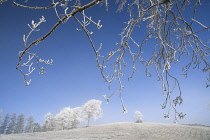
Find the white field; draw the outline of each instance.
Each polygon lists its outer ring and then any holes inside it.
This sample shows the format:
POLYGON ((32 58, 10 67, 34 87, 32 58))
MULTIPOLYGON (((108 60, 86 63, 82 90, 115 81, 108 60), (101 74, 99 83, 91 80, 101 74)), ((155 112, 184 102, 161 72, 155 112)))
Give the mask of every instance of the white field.
POLYGON ((2 135, 0 139, 1 140, 210 140, 210 127, 200 126, 193 126, 173 124, 169 124, 147 123, 113 123, 115 124, 110 124, 97 126, 93 126, 68 130, 57 131, 43 132, 36 133, 20 134, 2 135))

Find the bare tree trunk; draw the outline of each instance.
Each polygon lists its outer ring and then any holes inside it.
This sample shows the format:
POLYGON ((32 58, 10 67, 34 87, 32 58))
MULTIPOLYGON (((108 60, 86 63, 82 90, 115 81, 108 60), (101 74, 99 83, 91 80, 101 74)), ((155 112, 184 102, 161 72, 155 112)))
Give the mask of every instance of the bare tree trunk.
POLYGON ((88 119, 87 126, 88 128, 90 121, 90 117, 88 119))

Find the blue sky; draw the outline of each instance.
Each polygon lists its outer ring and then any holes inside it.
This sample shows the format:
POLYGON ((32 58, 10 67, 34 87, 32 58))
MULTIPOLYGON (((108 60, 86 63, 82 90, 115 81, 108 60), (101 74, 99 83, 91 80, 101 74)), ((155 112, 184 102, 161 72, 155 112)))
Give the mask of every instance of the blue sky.
MULTIPOLYGON (((99 70, 96 66, 95 57, 94 53, 84 32, 75 30, 80 26, 71 18, 67 23, 63 24, 47 39, 31 49, 31 52, 35 52, 38 56, 44 59, 54 59, 53 66, 45 66, 47 74, 40 76, 36 70, 30 77, 32 80, 30 86, 25 86, 23 82, 23 77, 15 68, 18 61, 18 52, 24 49, 22 38, 23 34, 27 34, 29 30, 28 24, 33 20, 37 21, 43 14, 48 22, 41 24, 39 32, 34 32, 29 40, 32 41, 41 35, 44 35, 48 30, 57 20, 53 9, 46 10, 30 10, 14 6, 12 6, 12 1, 10 0, 0 5, 0 43, 0 58, 0 109, 2 109, 4 114, 16 112, 18 114, 23 112, 28 117, 32 114, 36 121, 41 123, 44 119, 44 115, 50 112, 54 114, 58 113, 60 109, 67 106, 74 107, 80 106, 91 99, 97 99, 102 101, 103 117, 92 124, 101 124, 128 121, 134 121, 134 113, 137 109, 142 112, 144 122, 173 123, 173 116, 168 120, 163 119, 163 113, 166 113, 166 110, 162 110, 160 105, 165 100, 161 95, 161 82, 157 81, 157 77, 146 78, 144 68, 134 75, 136 76, 128 82, 126 80, 124 83, 125 88, 123 92, 124 100, 128 113, 123 115, 119 95, 115 95, 107 105, 102 95, 110 95, 113 91, 108 90, 107 85, 102 78, 99 70)), ((182 66, 181 63, 173 69, 173 73, 179 78, 183 93, 184 102, 182 106, 177 108, 181 111, 187 114, 184 120, 180 120, 180 123, 197 123, 210 125, 210 111, 207 106, 210 101, 210 89, 205 87, 205 78, 206 74, 201 72, 201 70, 191 70, 187 79, 179 75, 182 66)), ((108 13, 102 5, 102 7, 96 6, 86 12, 91 15, 93 19, 100 20, 103 26, 100 30, 96 30, 94 26, 90 26, 90 30, 95 31, 92 36, 96 46, 103 42, 103 53, 105 54, 116 47, 116 42, 119 42, 121 29, 125 26, 122 22, 125 22, 126 12, 119 13, 115 13, 117 6, 110 2, 110 7, 108 13)), ((210 26, 210 20, 207 14, 207 5, 203 4, 203 8, 199 8, 198 19, 205 19, 204 24, 210 26)), ((207 33, 204 37, 210 37, 207 33)), ((113 87, 117 86, 114 83, 113 87)))

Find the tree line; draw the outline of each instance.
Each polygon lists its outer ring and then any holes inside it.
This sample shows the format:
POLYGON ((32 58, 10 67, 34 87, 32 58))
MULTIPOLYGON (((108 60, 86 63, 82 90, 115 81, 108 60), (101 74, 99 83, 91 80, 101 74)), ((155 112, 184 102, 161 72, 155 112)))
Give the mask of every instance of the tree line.
POLYGON ((18 115, 14 113, 10 115, 8 113, 3 116, 2 111, 1 109, 0 112, 0 134, 12 134, 27 133, 42 132, 51 131, 62 130, 66 130, 78 127, 81 122, 86 122, 89 127, 91 118, 95 119, 95 120, 101 117, 102 117, 101 101, 100 100, 96 100, 92 99, 94 100, 90 100, 81 107, 72 108, 68 107, 66 107, 60 110, 61 111, 54 116, 53 117, 52 113, 47 113, 45 116, 45 120, 42 125, 36 122, 35 122, 34 118, 32 115, 28 118, 25 117, 24 113, 22 113, 18 115))
POLYGON ((50 112, 45 115, 45 120, 43 124, 43 131, 64 130, 66 130, 78 127, 82 122, 84 122, 88 124, 85 126, 89 126, 91 118, 95 119, 95 120, 101 117, 102 117, 101 101, 100 100, 96 100, 92 99, 94 100, 90 100, 83 105, 82 107, 78 107, 74 108, 66 107, 60 110, 61 111, 54 116, 50 113, 50 112))
POLYGON ((35 123, 34 120, 33 116, 28 117, 30 118, 25 118, 24 112, 18 115, 15 113, 14 113, 10 115, 7 112, 7 114, 3 116, 2 113, 2 109, 0 112, 0 134, 11 134, 26 133, 37 132, 41 132, 41 127, 39 123, 35 123))

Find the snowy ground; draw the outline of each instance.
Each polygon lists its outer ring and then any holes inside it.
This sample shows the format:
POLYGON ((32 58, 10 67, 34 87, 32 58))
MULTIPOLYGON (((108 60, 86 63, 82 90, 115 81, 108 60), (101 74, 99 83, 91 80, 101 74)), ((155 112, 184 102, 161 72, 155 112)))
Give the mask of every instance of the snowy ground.
POLYGON ((115 124, 110 124, 97 126, 93 126, 84 128, 77 128, 77 129, 49 132, 45 132, 25 134, 20 134, 2 135, 0 139, 1 140, 210 140, 210 127, 198 126, 193 126, 173 124, 167 124, 147 123, 143 123, 139 124, 135 123, 113 123, 115 124))

